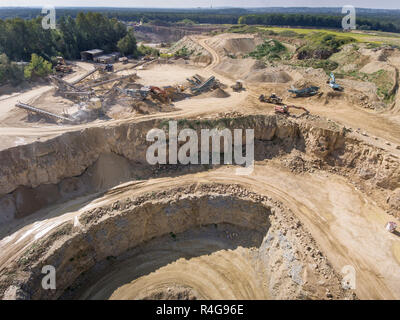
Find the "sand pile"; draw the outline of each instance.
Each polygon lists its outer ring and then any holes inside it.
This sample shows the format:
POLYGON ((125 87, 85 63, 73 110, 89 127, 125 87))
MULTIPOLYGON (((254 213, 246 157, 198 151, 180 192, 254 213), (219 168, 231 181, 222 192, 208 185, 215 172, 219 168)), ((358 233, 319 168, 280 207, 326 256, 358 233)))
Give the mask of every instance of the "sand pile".
POLYGON ((212 58, 208 55, 198 55, 200 56, 196 56, 192 59, 193 63, 201 65, 208 65, 212 62, 212 58))
POLYGON ((272 71, 270 72, 266 71, 262 71, 260 72, 256 72, 252 73, 246 77, 244 79, 250 82, 260 82, 279 83, 286 83, 291 81, 292 79, 289 74, 283 71, 278 71, 276 72, 272 71))
POLYGON ((321 83, 319 83, 316 81, 308 79, 301 79, 297 81, 293 84, 294 87, 298 89, 302 89, 308 87, 314 86, 319 87, 321 87, 321 83))
POLYGON ((262 39, 246 35, 233 34, 228 36, 225 34, 221 36, 217 36, 210 40, 209 44, 223 55, 227 56, 228 55, 232 55, 236 56, 245 55, 255 50, 256 46, 262 43, 262 39))
POLYGON ((224 89, 218 88, 217 89, 210 92, 210 97, 221 98, 226 98, 230 96, 230 94, 223 90, 224 89))
POLYGON ((226 98, 230 96, 230 94, 221 88, 217 88, 217 89, 210 91, 204 93, 193 98, 205 99, 203 98, 226 98))
POLYGON ((388 63, 380 61, 372 61, 364 66, 364 67, 360 69, 360 72, 371 74, 377 72, 381 70, 385 70, 390 72, 395 73, 395 68, 389 65, 388 63))
POLYGON ((185 48, 190 52, 192 52, 194 56, 200 55, 205 56, 209 56, 209 52, 196 42, 191 39, 190 37, 186 36, 185 36, 174 45, 170 48, 169 52, 174 53, 179 50, 181 50, 185 48))
POLYGON ((256 82, 279 83, 287 83, 293 80, 291 76, 285 71, 280 69, 267 67, 265 64, 260 61, 256 61, 252 59, 225 59, 216 69, 223 74, 233 77, 237 79, 241 79, 250 82, 256 82))
POLYGON ((122 157, 112 153, 106 153, 100 155, 98 159, 92 167, 88 169, 87 173, 94 188, 97 190, 105 189, 119 184, 131 178, 131 174, 132 170, 131 165, 128 160, 122 157))

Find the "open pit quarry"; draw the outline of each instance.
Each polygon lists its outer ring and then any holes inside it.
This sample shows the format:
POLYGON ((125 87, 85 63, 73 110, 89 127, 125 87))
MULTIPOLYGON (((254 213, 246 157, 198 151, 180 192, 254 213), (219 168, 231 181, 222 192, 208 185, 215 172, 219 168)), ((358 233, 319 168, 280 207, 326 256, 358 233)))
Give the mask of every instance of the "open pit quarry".
MULTIPOLYGON (((199 51, 192 60, 151 61, 138 65, 118 66, 111 74, 95 71, 93 64, 78 62, 73 75, 46 85, 0 99, 0 299, 360 299, 400 299, 400 231, 388 232, 384 224, 400 219, 400 152, 399 93, 388 110, 372 109, 355 103, 360 95, 373 107, 379 103, 368 83, 361 87, 349 81, 343 93, 332 93, 320 71, 308 68, 293 68, 287 65, 267 67, 245 56, 261 42, 255 35, 222 34, 214 37, 191 35, 181 41, 199 51), (201 129, 254 129, 254 171, 248 175, 237 175, 238 164, 149 165, 145 153, 151 144, 146 139, 147 132, 155 128, 168 132, 169 121, 177 120, 179 130, 190 128, 200 135, 201 129), (258 95, 276 93, 289 103, 305 106, 309 114, 296 110, 289 115, 275 113, 273 104, 259 102, 258 95), (320 84, 322 94, 306 98, 295 98, 286 91, 292 85, 299 86, 300 82, 320 84), (44 290, 42 267, 50 265, 56 269, 56 290, 44 290), (19 101, 71 120, 66 122, 14 107, 19 101), (236 91, 231 88, 240 77, 246 90, 236 91), (349 283, 348 270, 354 270, 354 283, 349 283), (167 86, 175 87, 173 94, 168 94, 167 86), (225 52, 244 58, 230 58, 225 52), (90 91, 83 99, 79 93, 90 91)), ((388 52, 387 63, 398 74, 400 52, 388 52)), ((379 56, 365 50, 370 64, 379 56)))

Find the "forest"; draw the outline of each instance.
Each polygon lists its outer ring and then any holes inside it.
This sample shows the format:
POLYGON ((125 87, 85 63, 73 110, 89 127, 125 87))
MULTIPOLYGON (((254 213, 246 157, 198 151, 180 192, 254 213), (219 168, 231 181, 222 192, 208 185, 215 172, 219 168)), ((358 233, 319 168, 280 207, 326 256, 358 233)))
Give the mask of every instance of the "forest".
POLYGON ((24 78, 31 78, 31 75, 44 75, 43 70, 51 70, 48 63, 53 62, 56 56, 62 56, 67 59, 80 59, 80 51, 96 48, 102 49, 107 52, 118 51, 131 55, 137 54, 136 40, 132 31, 128 31, 126 25, 113 18, 110 19, 99 13, 88 12, 90 13, 79 13, 75 19, 71 17, 61 17, 57 23, 57 30, 43 30, 40 17, 28 20, 19 18, 0 20, 0 84, 7 82, 21 82, 24 78), (15 61, 30 61, 30 67, 36 69, 29 73, 29 66, 24 70, 15 61))
MULTIPOLYGON (((207 8, 185 9, 123 8, 57 8, 57 15, 58 19, 65 19, 68 17, 76 18, 80 13, 98 12, 108 17, 123 21, 142 21, 146 23, 162 24, 175 23, 187 19, 202 24, 236 24, 241 23, 280 26, 303 26, 327 28, 341 28, 341 22, 343 15, 340 8, 318 8, 296 7, 287 8, 275 7, 270 8, 207 8)), ((356 8, 358 29, 394 32, 400 32, 400 10, 369 9, 356 8)), ((19 17, 25 19, 34 19, 40 15, 40 8, 0 8, 0 19, 19 17)))
MULTIPOLYGON (((287 26, 295 27, 299 26, 306 27, 333 28, 341 29, 342 16, 306 14, 281 14, 275 13, 273 14, 254 14, 241 16, 238 21, 239 24, 256 25, 287 26)), ((400 33, 400 21, 392 20, 393 21, 380 19, 369 17, 371 18, 363 17, 357 17, 357 28, 361 30, 371 30, 400 33)))
POLYGON ((28 20, 19 18, 0 20, 0 53, 5 53, 9 59, 16 61, 29 61, 32 53, 40 55, 49 60, 54 56, 61 55, 68 59, 75 59, 80 57, 80 52, 88 49, 97 48, 103 49, 108 52, 117 50, 118 41, 127 35, 127 29, 125 25, 115 19, 110 19, 99 13, 79 13, 75 20, 71 17, 61 17, 58 22, 58 27, 54 30, 46 30, 42 28, 41 19, 40 17, 28 20))

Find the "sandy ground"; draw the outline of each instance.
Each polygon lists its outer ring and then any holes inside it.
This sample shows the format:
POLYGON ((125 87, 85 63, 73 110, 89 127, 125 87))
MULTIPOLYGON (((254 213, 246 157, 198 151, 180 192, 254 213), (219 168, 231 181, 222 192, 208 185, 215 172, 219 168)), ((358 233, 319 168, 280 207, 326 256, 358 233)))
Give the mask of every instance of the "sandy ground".
POLYGON ((123 261, 112 266, 112 268, 103 272, 103 276, 93 281, 94 285, 84 289, 75 296, 81 299, 132 299, 155 298, 161 292, 169 292, 165 298, 174 299, 177 292, 180 287, 191 289, 191 294, 198 299, 267 299, 268 295, 258 276, 260 271, 250 258, 257 254, 257 250, 264 236, 260 233, 226 224, 221 224, 217 226, 206 226, 198 228, 179 234, 179 241, 174 240, 168 235, 152 241, 137 248, 123 261))
MULTIPOLYGON (((327 173, 319 173, 298 175, 290 172, 279 164, 267 161, 257 164, 253 174, 245 177, 235 175, 234 168, 225 167, 221 169, 173 178, 162 178, 128 183, 115 188, 104 195, 92 195, 49 208, 0 229, 0 270, 24 251, 27 247, 65 221, 74 220, 85 210, 111 203, 126 194, 134 195, 191 183, 200 182, 237 183, 257 193, 274 197, 292 210, 306 226, 338 273, 345 266, 353 266, 356 270, 356 293, 360 299, 400 299, 400 239, 397 235, 386 232, 383 227, 386 222, 392 220, 374 201, 343 178, 327 173)), ((344 124, 352 129, 363 128, 369 136, 358 136, 397 155, 400 151, 395 148, 400 142, 400 128, 393 113, 378 113, 355 107, 342 102, 337 103, 334 108, 312 99, 293 99, 288 102, 306 105, 312 114, 320 115, 344 124)), ((270 90, 275 85, 248 86, 246 91, 239 93, 228 92, 232 95, 224 99, 212 98, 184 100, 174 104, 177 111, 108 122, 113 124, 128 121, 133 122, 151 118, 180 117, 198 117, 231 111, 268 113, 272 111, 273 106, 266 104, 261 105, 256 101, 262 88, 270 90)), ((204 76, 214 75, 228 86, 236 80, 218 74, 212 69, 221 62, 221 56, 212 48, 207 37, 192 37, 212 55, 214 61, 207 68, 201 69, 163 65, 153 67, 148 70, 138 70, 139 75, 145 84, 161 85, 182 82, 187 77, 197 73, 204 76)), ((41 139, 46 139, 67 131, 79 130, 89 126, 102 126, 108 123, 95 122, 86 125, 72 126, 0 127, 1 136, 0 149, 41 139)), ((210 257, 199 257, 184 264, 179 261, 161 268, 155 273, 138 279, 133 283, 128 283, 113 294, 115 298, 136 298, 141 284, 150 281, 158 282, 158 274, 164 274, 163 279, 169 279, 165 285, 170 285, 174 277, 182 277, 189 281, 190 266, 205 264, 210 257)), ((1 118, 19 100, 28 100, 49 90, 47 85, 0 101, 1 118)), ((240 250, 222 254, 221 259, 246 259, 247 250, 240 250)), ((198 293, 201 297, 202 285, 198 284, 198 293)), ((224 273, 224 264, 216 272, 224 273)), ((82 72, 91 67, 82 65, 82 72)), ((391 62, 400 67, 399 60, 391 62)), ((266 298, 260 291, 260 298, 266 298)), ((238 294, 241 299, 247 296, 238 294)), ((220 244, 223 253, 224 245, 220 244)))
MULTIPOLYGON (((0 96, 0 122, 9 111, 13 109, 16 103, 20 101, 28 102, 37 97, 51 90, 53 87, 49 85, 40 86, 26 92, 18 93, 7 96, 0 96)), ((76 66, 77 71, 72 74, 65 77, 64 80, 69 81, 67 82, 72 82, 80 77, 87 72, 92 70, 95 67, 91 64, 82 62, 76 62, 77 68, 76 66)))
POLYGON ((108 195, 95 199, 96 195, 79 199, 45 210, 18 222, 18 225, 11 225, 1 231, 0 247, 1 251, 0 269, 20 254, 34 241, 42 237, 63 222, 73 220, 82 212, 91 208, 100 207, 113 202, 127 194, 134 195, 193 182, 214 182, 228 184, 237 183, 257 193, 274 197, 292 210, 303 222, 335 268, 340 271, 345 266, 349 265, 355 267, 357 274, 357 295, 362 299, 400 299, 400 258, 399 254, 400 238, 394 234, 387 233, 382 226, 392 219, 368 197, 356 189, 342 178, 329 174, 313 174, 297 175, 289 172, 278 164, 263 164, 257 165, 253 175, 243 177, 235 175, 234 168, 225 168, 213 171, 173 178, 152 179, 148 181, 129 183, 111 190, 108 195))

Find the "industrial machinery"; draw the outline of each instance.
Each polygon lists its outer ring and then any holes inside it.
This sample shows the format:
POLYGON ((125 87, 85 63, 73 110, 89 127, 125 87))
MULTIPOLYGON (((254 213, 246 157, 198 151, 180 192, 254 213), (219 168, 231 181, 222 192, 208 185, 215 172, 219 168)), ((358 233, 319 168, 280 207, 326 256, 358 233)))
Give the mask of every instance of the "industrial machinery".
POLYGON ((210 78, 205 81, 205 82, 195 86, 191 88, 192 93, 200 93, 204 91, 208 90, 214 85, 215 81, 216 80, 214 76, 211 76, 210 78))
POLYGON ((159 100, 160 102, 165 103, 170 103, 171 99, 167 92, 165 90, 155 86, 150 86, 150 92, 154 98, 159 100))
POLYGON ((272 93, 269 97, 265 97, 262 93, 259 98, 259 101, 274 104, 278 104, 278 105, 282 104, 282 98, 278 97, 275 93, 272 93))
POLYGON ((334 74, 333 73, 332 71, 330 75, 329 86, 334 90, 339 91, 343 91, 344 89, 343 87, 336 83, 334 74))
POLYGON ((243 83, 241 80, 237 80, 235 84, 230 87, 234 90, 232 91, 239 92, 241 91, 244 90, 243 83))
POLYGON ((288 90, 290 92, 295 94, 297 98, 298 97, 308 97, 313 96, 317 94, 319 90, 319 87, 313 86, 308 87, 303 89, 297 89, 292 86, 292 88, 288 90))
POLYGON ((70 73, 73 71, 71 66, 67 65, 63 57, 59 56, 57 57, 56 58, 56 63, 57 63, 55 67, 56 72, 65 73, 70 73))
POLYGON ((309 111, 303 107, 299 107, 294 105, 288 105, 290 106, 284 105, 282 106, 275 106, 275 113, 283 114, 288 115, 290 115, 289 109, 291 108, 303 110, 305 111, 305 114, 309 114, 309 111))
POLYGON ((114 70, 114 66, 111 64, 106 64, 104 68, 104 71, 109 72, 113 72, 114 70))
POLYGON ((143 87, 139 89, 122 89, 117 87, 116 90, 131 97, 142 100, 145 100, 150 92, 150 87, 143 87))
POLYGON ((50 118, 57 120, 60 120, 64 122, 69 122, 69 123, 73 122, 73 120, 47 111, 24 103, 18 102, 15 106, 19 108, 23 109, 31 113, 33 113, 41 115, 45 117, 50 118))

